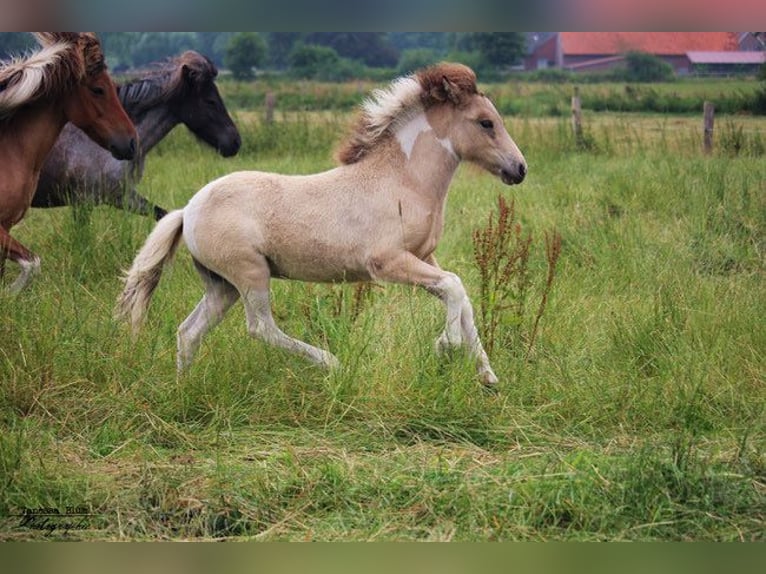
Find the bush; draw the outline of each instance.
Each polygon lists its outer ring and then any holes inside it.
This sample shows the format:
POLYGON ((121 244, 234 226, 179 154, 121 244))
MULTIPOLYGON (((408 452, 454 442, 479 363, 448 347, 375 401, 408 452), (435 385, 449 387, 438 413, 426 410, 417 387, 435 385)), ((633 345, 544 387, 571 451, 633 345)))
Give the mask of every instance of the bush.
POLYGON ((524 73, 523 79, 529 81, 548 83, 559 83, 582 82, 583 78, 583 75, 577 75, 573 72, 559 68, 547 68, 524 73))
POLYGON ((639 52, 629 52, 626 56, 626 65, 625 78, 627 81, 640 82, 650 82, 671 81, 674 77, 674 71, 671 65, 659 58, 650 54, 639 52))
POLYGON ((362 63, 346 58, 340 57, 335 49, 327 46, 299 44, 292 51, 289 56, 290 73, 296 78, 335 82, 339 82, 367 76, 367 69, 362 63))
POLYGON ((752 98, 752 112, 761 115, 766 115, 766 64, 763 64, 760 68, 757 77, 760 81, 760 86, 752 98))

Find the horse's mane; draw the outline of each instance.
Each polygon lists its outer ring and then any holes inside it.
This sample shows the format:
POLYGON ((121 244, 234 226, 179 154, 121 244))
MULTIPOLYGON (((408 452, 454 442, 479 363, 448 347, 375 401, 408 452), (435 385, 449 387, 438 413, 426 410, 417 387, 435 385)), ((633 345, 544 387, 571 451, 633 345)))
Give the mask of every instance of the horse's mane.
POLYGON ((21 106, 45 98, 55 98, 66 92, 85 77, 99 73, 105 69, 104 59, 98 39, 91 33, 59 32, 38 32, 33 35, 42 48, 36 52, 22 57, 15 58, 0 64, 0 118, 5 119, 21 106))
POLYGON ((210 59, 192 50, 185 52, 179 56, 160 63, 154 64, 152 68, 143 72, 141 76, 118 85, 117 90, 121 102, 129 114, 135 114, 171 99, 177 95, 189 86, 199 86, 214 79, 218 75, 218 70, 210 59))
POLYGON ((356 163, 364 157, 383 139, 394 133, 396 127, 414 115, 432 106, 447 103, 457 106, 462 105, 469 96, 478 93, 475 73, 469 67, 454 63, 441 63, 418 71, 408 76, 396 79, 387 88, 374 90, 369 98, 363 102, 360 113, 349 135, 339 149, 336 155, 338 160, 344 164, 356 163))

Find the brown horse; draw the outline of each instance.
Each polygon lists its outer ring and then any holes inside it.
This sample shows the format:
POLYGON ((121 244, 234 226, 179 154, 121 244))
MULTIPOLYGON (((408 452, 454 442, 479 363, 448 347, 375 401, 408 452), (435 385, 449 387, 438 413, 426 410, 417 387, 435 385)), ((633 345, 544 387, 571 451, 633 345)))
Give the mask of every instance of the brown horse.
POLYGON ((488 387, 498 382, 477 334, 470 302, 459 277, 438 267, 433 255, 443 230, 445 205, 450 181, 461 160, 473 161, 509 185, 522 182, 527 171, 525 159, 507 132, 493 103, 477 90, 474 72, 460 64, 441 64, 396 81, 386 90, 378 90, 365 104, 359 124, 339 152, 341 166, 319 174, 294 176, 250 171, 233 173, 211 182, 197 192, 184 209, 171 212, 158 222, 129 270, 118 306, 118 315, 128 318, 137 330, 165 266, 183 236, 207 290, 199 304, 178 329, 178 370, 189 365, 204 335, 219 322, 237 299, 243 298, 250 335, 298 353, 321 365, 334 367, 338 360, 330 353, 285 335, 275 324, 270 309, 269 283, 272 277, 327 282, 373 280, 420 285, 446 304, 446 327, 435 343, 439 351, 463 344, 475 359, 480 379, 488 387))
POLYGON ((31 207, 51 207, 87 203, 112 205, 119 208, 132 210, 145 215, 151 213, 158 219, 166 214, 165 210, 151 203, 136 190, 143 174, 146 155, 179 123, 185 125, 198 139, 214 148, 225 158, 237 153, 241 144, 240 134, 228 113, 215 82, 218 72, 213 62, 199 53, 188 51, 178 57, 157 65, 136 79, 117 86, 117 92, 126 111, 134 123, 140 139, 140 149, 132 161, 118 161, 90 140, 82 131, 71 124, 67 124, 46 159, 31 207))
POLYGON ((119 101, 115 86, 107 72, 99 41, 93 33, 45 32, 34 34, 42 48, 30 56, 5 63, 0 67, 0 186, 0 275, 7 257, 20 264, 22 271, 9 290, 14 293, 23 289, 40 266, 40 259, 10 235, 9 230, 22 219, 30 206, 44 161, 64 126, 69 121, 82 129, 91 138, 119 159, 132 159, 137 152, 137 135, 133 125, 119 101))

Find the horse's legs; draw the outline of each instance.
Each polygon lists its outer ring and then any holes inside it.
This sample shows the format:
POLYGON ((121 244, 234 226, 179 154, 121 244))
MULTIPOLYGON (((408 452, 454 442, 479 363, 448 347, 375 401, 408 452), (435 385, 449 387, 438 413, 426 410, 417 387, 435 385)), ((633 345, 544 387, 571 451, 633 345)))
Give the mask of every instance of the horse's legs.
POLYGON ((232 280, 242 296, 245 307, 248 329, 251 336, 261 339, 268 343, 302 355, 315 363, 328 368, 338 367, 338 360, 331 353, 293 338, 282 332, 275 323, 271 312, 269 287, 270 283, 270 272, 268 262, 263 255, 256 253, 250 253, 241 260, 240 272, 232 280))
POLYGON ((199 347, 204 336, 220 322, 230 307, 235 303, 240 295, 234 286, 220 276, 214 275, 197 263, 198 270, 206 286, 206 292, 194 310, 179 327, 177 333, 177 367, 179 372, 184 371, 191 363, 199 347))
POLYGON ((125 187, 122 191, 122 195, 116 194, 112 197, 111 202, 114 206, 135 213, 146 216, 152 215, 156 221, 167 215, 167 211, 151 202, 141 195, 132 187, 125 187))
MULTIPOLYGON (((437 338, 434 346, 437 353, 442 354, 449 351, 450 348, 457 347, 462 345, 462 323, 461 318, 462 310, 462 306, 458 307, 453 305, 451 309, 448 304, 441 294, 428 287, 428 285, 421 285, 432 294, 441 298, 447 307, 447 319, 445 328, 437 338)), ((432 254, 424 260, 425 263, 441 271, 443 271, 432 254)))
POLYGON ((158 221, 165 216, 168 212, 164 209, 154 204, 153 209, 153 213, 155 221, 158 221))
POLYGON ((337 358, 328 352, 286 335, 275 323, 271 314, 269 290, 268 289, 249 289, 243 294, 249 331, 253 337, 261 338, 268 343, 302 355, 315 363, 328 368, 336 368, 339 364, 337 358))
POLYGON ((22 290, 28 283, 34 274, 38 273, 40 266, 40 259, 10 235, 6 229, 0 226, 0 259, 2 259, 4 264, 4 259, 9 258, 18 263, 21 267, 21 273, 9 288, 10 293, 15 294, 22 290))
POLYGON ((440 269, 432 257, 427 263, 406 252, 385 262, 377 261, 370 272, 375 279, 393 282, 419 285, 442 300, 447 307, 446 328, 437 340, 437 350, 443 350, 451 346, 465 345, 476 359, 479 378, 486 385, 494 385, 498 380, 492 369, 485 351, 480 341, 473 317, 473 309, 461 281, 457 275, 440 269))

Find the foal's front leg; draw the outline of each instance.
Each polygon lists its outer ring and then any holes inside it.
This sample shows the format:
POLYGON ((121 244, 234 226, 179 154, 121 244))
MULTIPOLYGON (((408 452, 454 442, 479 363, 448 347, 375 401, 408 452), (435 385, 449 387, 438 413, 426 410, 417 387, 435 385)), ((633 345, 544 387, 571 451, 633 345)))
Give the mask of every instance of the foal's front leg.
MULTIPOLYGON (((462 305, 454 305, 450 306, 448 299, 445 299, 438 289, 430 288, 424 284, 424 288, 437 297, 441 298, 447 308, 447 318, 445 328, 435 341, 434 347, 437 354, 446 354, 450 349, 462 346, 463 342, 461 317, 462 313, 462 305)), ((427 264, 443 272, 432 253, 423 261, 427 264)))
POLYGON ((445 330, 437 340, 437 348, 443 349, 447 347, 465 345, 476 360, 478 374, 482 383, 488 386, 496 384, 498 380, 490 365, 489 360, 480 341, 474 321, 472 307, 461 281, 457 275, 443 270, 435 265, 435 260, 431 256, 428 262, 419 259, 410 253, 405 252, 385 261, 377 260, 371 271, 373 278, 386 281, 419 285, 438 297, 445 303, 447 314, 445 330))
MULTIPOLYGON (((466 344, 477 359, 480 380, 486 385, 493 385, 498 381, 489 364, 489 360, 481 343, 474 320, 473 309, 467 294, 463 289, 464 296, 460 304, 450 311, 449 304, 445 301, 448 306, 447 315, 447 325, 435 342, 436 351, 441 354, 447 352, 450 348, 466 344), (454 332, 456 328, 465 340, 455 339, 454 332), (450 319, 454 319, 456 313, 458 326, 451 326, 450 319)), ((437 269, 441 270, 433 254, 424 259, 426 263, 437 269)))

